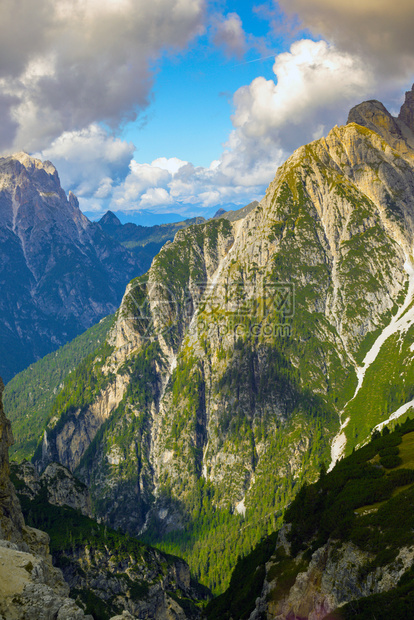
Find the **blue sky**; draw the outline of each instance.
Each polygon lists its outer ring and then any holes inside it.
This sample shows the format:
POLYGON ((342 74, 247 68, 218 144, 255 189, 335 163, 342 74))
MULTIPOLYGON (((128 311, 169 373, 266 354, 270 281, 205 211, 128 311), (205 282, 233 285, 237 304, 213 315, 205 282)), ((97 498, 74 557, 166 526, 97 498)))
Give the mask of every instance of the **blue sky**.
POLYGON ((221 206, 241 206, 262 197, 278 166, 299 146, 325 134, 336 124, 345 123, 350 107, 369 98, 381 99, 394 113, 414 80, 414 5, 411 0, 262 0, 250 2, 223 0, 89 0, 21 0, 22 10, 16 13, 13 0, 0 0, 0 111, 3 120, 0 130, 0 148, 4 155, 20 149, 55 163, 66 191, 72 190, 79 197, 81 208, 95 219, 107 210, 142 211, 186 217, 201 213, 210 215, 221 206))
POLYGON ((210 5, 209 9, 213 18, 215 13, 224 10, 226 15, 233 13, 239 16, 246 35, 257 39, 258 48, 246 46, 245 54, 239 55, 225 51, 224 45, 211 44, 211 31, 193 41, 185 51, 177 56, 164 56, 158 64, 158 70, 150 107, 147 111, 147 121, 143 126, 138 123, 128 124, 123 133, 124 138, 133 140, 137 147, 135 158, 142 163, 161 157, 177 157, 190 161, 197 166, 207 166, 220 155, 221 147, 227 140, 232 127, 230 116, 233 108, 232 98, 237 89, 250 83, 260 74, 270 79, 273 75, 272 68, 276 54, 289 48, 287 32, 283 38, 273 32, 264 10, 255 10, 252 2, 223 2, 210 5))

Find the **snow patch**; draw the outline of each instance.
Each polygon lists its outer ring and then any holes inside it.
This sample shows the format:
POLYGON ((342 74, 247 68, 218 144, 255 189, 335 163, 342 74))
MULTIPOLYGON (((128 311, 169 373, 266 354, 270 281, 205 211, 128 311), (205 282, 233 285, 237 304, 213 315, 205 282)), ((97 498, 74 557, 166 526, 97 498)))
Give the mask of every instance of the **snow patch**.
POLYGON ((366 372, 369 367, 375 360, 382 346, 388 338, 397 332, 406 331, 414 319, 414 307, 407 310, 414 296, 414 269, 408 259, 403 266, 409 277, 409 286, 407 294, 403 304, 397 313, 377 338, 373 345, 364 358, 362 366, 357 369, 358 384, 353 399, 355 397, 362 385, 366 372))
POLYGON ((245 499, 244 497, 235 507, 235 512, 243 516, 244 517, 246 512, 245 499))
POLYGON ((349 416, 341 425, 339 430, 337 434, 334 438, 332 442, 331 449, 331 462, 329 467, 328 472, 332 470, 336 463, 343 455, 345 450, 346 442, 346 436, 344 432, 343 432, 350 420, 349 416))
POLYGON ((394 413, 392 413, 391 415, 388 419, 380 423, 374 427, 374 431, 375 430, 381 431, 383 427, 387 425, 390 422, 399 418, 411 408, 414 408, 414 399, 399 407, 394 413))

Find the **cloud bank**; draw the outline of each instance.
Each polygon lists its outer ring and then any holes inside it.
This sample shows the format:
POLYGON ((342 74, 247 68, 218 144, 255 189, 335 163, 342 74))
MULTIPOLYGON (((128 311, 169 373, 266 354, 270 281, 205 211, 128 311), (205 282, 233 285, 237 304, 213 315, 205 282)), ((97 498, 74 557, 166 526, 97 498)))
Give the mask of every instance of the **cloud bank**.
POLYGON ((310 29, 314 34, 322 36, 333 43, 340 49, 356 54, 374 67, 377 75, 387 79, 410 79, 414 68, 414 39, 413 35, 414 11, 414 3, 409 0, 280 0, 277 3, 290 15, 296 13, 304 26, 310 29))
POLYGON ((0 90, 2 94, 0 107, 8 129, 2 131, 0 148, 4 151, 23 149, 34 151, 44 148, 65 131, 77 131, 101 120, 114 127, 126 120, 134 119, 139 111, 146 107, 153 79, 151 65, 164 50, 179 50, 186 46, 190 39, 202 31, 204 17, 204 0, 55 0, 19 0, 18 11, 15 0, 0 0, 0 90))

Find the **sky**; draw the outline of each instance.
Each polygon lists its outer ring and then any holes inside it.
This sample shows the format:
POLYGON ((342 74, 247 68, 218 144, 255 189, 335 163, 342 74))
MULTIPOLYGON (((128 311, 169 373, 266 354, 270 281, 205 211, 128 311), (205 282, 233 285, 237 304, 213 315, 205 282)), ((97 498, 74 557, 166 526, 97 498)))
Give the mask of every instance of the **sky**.
POLYGON ((334 125, 345 124, 350 107, 370 98, 380 100, 395 114, 414 81, 414 3, 410 0, 238 0, 19 0, 0 0, 0 154, 5 155, 22 150, 43 160, 48 159, 57 167, 64 189, 76 193, 82 210, 95 220, 109 210, 132 212, 175 213, 178 218, 212 214, 219 208, 237 208, 262 198, 279 165, 299 146, 327 134, 334 125))

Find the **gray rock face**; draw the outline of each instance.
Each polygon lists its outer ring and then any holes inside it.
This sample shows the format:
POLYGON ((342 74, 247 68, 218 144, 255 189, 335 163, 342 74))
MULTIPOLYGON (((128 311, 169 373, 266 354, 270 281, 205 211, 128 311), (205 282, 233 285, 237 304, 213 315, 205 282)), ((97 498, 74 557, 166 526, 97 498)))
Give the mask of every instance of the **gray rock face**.
POLYGON ((365 127, 378 134, 393 148, 403 155, 408 161, 413 161, 414 135, 414 91, 408 91, 405 100, 398 117, 393 117, 380 102, 373 100, 364 102, 351 109, 348 118, 348 123, 355 123, 361 126, 365 127))
MULTIPOLYGON (((264 583, 261 597, 257 599, 255 609, 250 616, 250 620, 258 620, 262 618, 282 620, 290 620, 295 617, 309 620, 321 620, 346 603, 375 594, 388 591, 395 587, 402 576, 412 565, 414 554, 413 548, 402 548, 396 560, 390 564, 375 569, 361 577, 360 571, 373 557, 351 543, 344 543, 340 546, 334 542, 329 542, 314 552, 306 569, 299 572, 294 582, 285 595, 272 596, 272 592, 278 587, 277 578, 272 578, 272 560, 266 566, 267 577, 264 583)), ((300 553, 296 560, 299 566, 301 559, 300 553)))
POLYGON ((80 211, 76 197, 70 192, 68 199, 60 185, 57 171, 50 162, 42 162, 22 152, 12 156, 0 158, 0 281, 2 293, 0 301, 1 322, 0 327, 0 371, 7 380, 18 371, 74 337, 117 308, 126 284, 132 277, 142 273, 139 260, 128 251, 106 235, 98 225, 90 222, 80 211))
POLYGON ((392 116, 381 102, 374 100, 370 100, 353 107, 349 113, 347 122, 348 124, 353 122, 359 125, 364 126, 375 132, 381 132, 382 135, 386 134, 388 138, 391 137, 398 140, 403 140, 403 135, 397 123, 397 119, 392 116))
POLYGON ((59 463, 50 463, 40 477, 34 465, 24 460, 21 464, 12 463, 11 467, 13 475, 22 483, 19 487, 19 493, 33 499, 44 489, 46 490, 46 496, 49 503, 58 506, 67 506, 80 511, 83 515, 93 517, 90 495, 87 487, 72 475, 68 469, 59 463))
POLYGON ((0 616, 8 620, 73 620, 85 618, 92 620, 92 616, 85 616, 82 610, 68 597, 69 587, 64 581, 62 573, 52 565, 49 549, 49 537, 44 533, 25 525, 19 502, 9 478, 9 470, 8 449, 13 440, 10 425, 4 414, 1 397, 4 386, 0 378, 0 616))
POLYGON ((406 92, 405 96, 405 100, 401 108, 398 118, 401 121, 408 127, 412 130, 414 130, 414 84, 411 91, 406 92))

